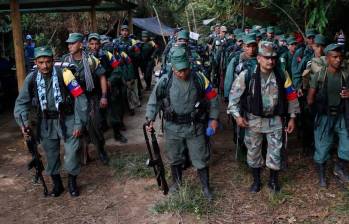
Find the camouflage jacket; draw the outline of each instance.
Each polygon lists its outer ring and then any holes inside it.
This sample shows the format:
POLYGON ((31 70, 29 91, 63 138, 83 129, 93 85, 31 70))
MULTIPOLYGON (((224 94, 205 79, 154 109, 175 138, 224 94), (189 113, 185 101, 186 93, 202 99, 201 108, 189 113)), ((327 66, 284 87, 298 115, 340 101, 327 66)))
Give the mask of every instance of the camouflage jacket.
MULTIPOLYGON (((279 96, 278 91, 278 86, 276 80, 275 74, 276 73, 272 72, 267 79, 261 78, 261 91, 263 107, 263 113, 268 114, 272 114, 277 105, 279 96)), ((245 82, 245 77, 248 73, 248 70, 244 70, 237 78, 234 82, 231 89, 229 98, 229 102, 227 112, 228 114, 232 114, 235 118, 242 116, 242 113, 240 105, 240 101, 241 97, 247 88, 245 82)), ((249 123, 249 128, 256 132, 260 132, 264 133, 273 131, 282 128, 282 120, 280 116, 274 116, 270 118, 266 118, 253 115, 254 114, 247 113, 245 117, 246 117, 249 123)), ((300 110, 296 92, 295 91, 292 86, 292 82, 287 73, 283 73, 285 74, 285 81, 284 85, 288 101, 288 113, 292 114, 299 113, 300 110)), ((251 81, 249 85, 254 85, 251 81)))

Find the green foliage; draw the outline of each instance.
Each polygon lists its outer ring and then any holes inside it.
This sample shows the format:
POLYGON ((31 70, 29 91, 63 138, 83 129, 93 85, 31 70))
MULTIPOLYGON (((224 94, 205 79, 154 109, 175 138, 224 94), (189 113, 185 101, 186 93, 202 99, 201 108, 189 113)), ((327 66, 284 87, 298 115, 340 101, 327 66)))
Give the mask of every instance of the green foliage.
POLYGON ((159 213, 161 214, 169 212, 176 213, 190 213, 195 215, 199 218, 209 212, 213 212, 212 209, 201 191, 200 187, 191 185, 186 183, 180 188, 179 192, 168 196, 165 200, 157 203, 155 205, 152 209, 155 213, 159 213))
POLYGON ((147 167, 145 163, 148 157, 146 154, 142 153, 138 154, 119 154, 115 155, 112 157, 110 162, 111 166, 115 171, 115 176, 118 178, 126 177, 131 178, 142 178, 151 177, 155 174, 153 174, 153 170, 151 168, 147 167))

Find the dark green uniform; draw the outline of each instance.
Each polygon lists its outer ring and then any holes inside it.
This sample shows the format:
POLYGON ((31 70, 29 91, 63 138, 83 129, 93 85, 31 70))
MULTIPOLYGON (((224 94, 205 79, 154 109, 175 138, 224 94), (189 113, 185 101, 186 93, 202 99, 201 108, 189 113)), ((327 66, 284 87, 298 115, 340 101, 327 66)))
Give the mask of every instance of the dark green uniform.
POLYGON ((75 65, 77 69, 74 75, 82 87, 85 91, 88 101, 88 117, 87 126, 86 126, 91 142, 96 146, 98 150, 103 150, 105 142, 104 135, 102 128, 102 118, 99 105, 101 94, 99 77, 105 74, 105 70, 102 66, 99 60, 95 57, 84 52, 83 53, 83 59, 78 61, 73 59, 73 57, 69 54, 62 57, 61 61, 71 63, 75 65), (86 69, 89 69, 91 75, 94 88, 89 89, 86 74, 85 75, 86 69), (84 60, 87 65, 90 68, 84 68, 84 60))
MULTIPOLYGON (((61 165, 60 158, 60 140, 65 137, 64 146, 65 153, 64 156, 64 167, 69 174, 76 175, 80 174, 80 166, 78 153, 79 145, 79 138, 72 137, 73 130, 81 130, 83 125, 86 120, 87 101, 84 94, 79 95, 72 103, 72 111, 67 111, 64 117, 64 121, 62 124, 58 116, 58 110, 55 105, 52 76, 43 76, 45 87, 47 102, 47 111, 49 111, 51 116, 48 116, 47 119, 43 119, 43 113, 41 109, 40 104, 35 97, 36 85, 37 70, 27 76, 15 104, 14 115, 19 126, 21 126, 20 116, 22 116, 25 125, 29 125, 29 113, 32 105, 32 101, 38 102, 38 123, 40 127, 37 134, 45 152, 47 157, 46 173, 49 175, 59 174, 61 165), (63 125, 65 126, 66 130, 64 131, 63 125)), ((58 76, 63 79, 63 76, 69 76, 70 71, 67 69, 61 70, 58 68, 54 68, 58 76)), ((68 87, 61 85, 60 89, 69 95, 68 87)))

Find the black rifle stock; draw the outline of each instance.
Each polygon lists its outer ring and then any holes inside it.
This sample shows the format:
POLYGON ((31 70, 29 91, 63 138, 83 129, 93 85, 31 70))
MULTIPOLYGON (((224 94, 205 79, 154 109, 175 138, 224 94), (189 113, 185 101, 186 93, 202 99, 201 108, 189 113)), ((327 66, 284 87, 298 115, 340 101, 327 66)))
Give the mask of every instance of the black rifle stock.
POLYGON ((35 180, 40 180, 43 186, 44 190, 44 196, 48 196, 48 190, 44 179, 42 173, 44 170, 44 166, 40 158, 41 156, 38 151, 37 148, 37 143, 33 134, 31 130, 25 126, 22 116, 20 116, 21 124, 23 125, 21 126, 25 128, 25 132, 30 136, 27 138, 25 138, 25 142, 28 149, 32 157, 31 161, 28 165, 28 170, 30 170, 35 167, 35 180))
POLYGON ((153 167, 154 172, 157 183, 165 195, 167 194, 169 190, 168 185, 166 181, 165 174, 165 170, 163 162, 161 157, 160 150, 156 137, 154 128, 153 130, 152 128, 151 135, 151 145, 150 143, 148 134, 146 128, 147 125, 148 127, 148 123, 143 124, 143 131, 146 143, 149 156, 149 158, 146 163, 148 167, 153 167))

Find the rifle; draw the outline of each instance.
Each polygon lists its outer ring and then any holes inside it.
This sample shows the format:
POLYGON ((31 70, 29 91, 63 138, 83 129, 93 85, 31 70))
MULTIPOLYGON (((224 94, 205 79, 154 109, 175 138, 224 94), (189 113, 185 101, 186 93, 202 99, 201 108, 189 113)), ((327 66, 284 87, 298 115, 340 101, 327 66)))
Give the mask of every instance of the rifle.
POLYGON ((283 145, 281 151, 281 166, 282 170, 287 170, 288 166, 288 134, 286 130, 287 124, 287 120, 286 117, 283 123, 283 132, 282 137, 283 145))
POLYGON ((28 149, 32 157, 31 161, 28 165, 28 170, 30 170, 35 167, 35 179, 36 183, 39 179, 41 181, 44 189, 44 196, 48 196, 48 190, 44 179, 42 173, 44 170, 44 166, 40 158, 41 156, 37 149, 37 143, 33 134, 30 128, 26 127, 23 120, 22 116, 20 114, 21 126, 25 128, 25 132, 29 135, 29 138, 25 138, 25 142, 28 149))
POLYGON ((169 190, 168 184, 167 184, 165 176, 165 170, 163 162, 161 157, 160 150, 156 137, 154 128, 151 131, 151 138, 152 146, 151 146, 146 128, 149 124, 147 121, 143 126, 143 131, 149 155, 149 159, 145 162, 148 167, 153 167, 154 172, 157 183, 163 192, 164 195, 167 195, 169 190))

